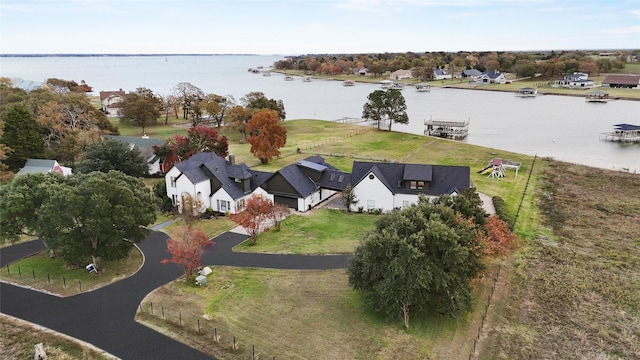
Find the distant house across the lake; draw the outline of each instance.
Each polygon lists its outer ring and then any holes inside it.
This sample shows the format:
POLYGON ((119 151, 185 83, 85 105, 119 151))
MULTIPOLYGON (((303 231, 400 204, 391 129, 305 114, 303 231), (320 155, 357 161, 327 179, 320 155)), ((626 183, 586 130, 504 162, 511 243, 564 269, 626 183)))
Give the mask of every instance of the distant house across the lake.
POLYGON ((411 70, 405 70, 401 69, 395 71, 391 73, 389 78, 393 80, 411 79, 412 75, 411 70))
POLYGON ((121 88, 117 91, 100 91, 101 110, 109 116, 119 116, 121 108, 121 103, 124 99, 125 93, 121 88))
POLYGON ((575 73, 569 74, 564 76, 563 79, 556 80, 552 86, 556 87, 575 88, 591 88, 595 86, 595 84, 592 80, 588 79, 588 74, 582 73, 575 73))

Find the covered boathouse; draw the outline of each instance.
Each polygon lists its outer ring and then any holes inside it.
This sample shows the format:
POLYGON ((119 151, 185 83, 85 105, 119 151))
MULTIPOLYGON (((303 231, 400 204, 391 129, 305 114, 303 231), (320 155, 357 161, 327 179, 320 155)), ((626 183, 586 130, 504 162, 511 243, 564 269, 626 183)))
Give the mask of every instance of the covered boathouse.
POLYGON ((640 125, 624 124, 615 124, 613 132, 606 132, 600 134, 600 138, 608 141, 621 142, 625 143, 626 142, 640 142, 640 125))

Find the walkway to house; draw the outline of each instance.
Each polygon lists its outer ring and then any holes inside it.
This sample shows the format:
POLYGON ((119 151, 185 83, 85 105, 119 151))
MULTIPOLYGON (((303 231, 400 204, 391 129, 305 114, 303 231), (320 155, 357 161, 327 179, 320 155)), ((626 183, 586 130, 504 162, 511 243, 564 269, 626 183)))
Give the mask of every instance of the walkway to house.
MULTIPOLYGON (((166 248, 167 234, 154 231, 139 246, 144 255, 144 263, 140 270, 130 277, 97 290, 64 298, 5 283, 0 283, 0 312, 40 325, 86 342, 122 359, 210 359, 210 356, 178 342, 136 322, 134 318, 139 305, 145 296, 156 288, 181 276, 183 271, 175 264, 162 265, 159 261, 169 257, 166 248)), ((247 238, 246 235, 229 232, 215 238, 216 245, 203 256, 202 264, 283 269, 335 269, 347 267, 350 255, 289 255, 242 253, 233 253, 232 248, 247 238)), ((37 240, 0 249, 0 267, 43 249, 43 242, 37 240)))

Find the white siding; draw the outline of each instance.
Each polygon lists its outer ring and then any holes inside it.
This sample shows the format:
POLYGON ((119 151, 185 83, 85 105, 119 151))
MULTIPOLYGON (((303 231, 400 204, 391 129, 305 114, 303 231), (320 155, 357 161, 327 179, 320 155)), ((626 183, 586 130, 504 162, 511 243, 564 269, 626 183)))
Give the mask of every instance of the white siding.
POLYGON ((354 207, 352 204, 352 210, 357 210, 358 207, 363 207, 366 212, 368 206, 373 200, 373 209, 381 209, 384 211, 391 211, 394 206, 394 197, 390 190, 372 173, 369 173, 364 179, 354 186, 354 193, 358 202, 354 207))

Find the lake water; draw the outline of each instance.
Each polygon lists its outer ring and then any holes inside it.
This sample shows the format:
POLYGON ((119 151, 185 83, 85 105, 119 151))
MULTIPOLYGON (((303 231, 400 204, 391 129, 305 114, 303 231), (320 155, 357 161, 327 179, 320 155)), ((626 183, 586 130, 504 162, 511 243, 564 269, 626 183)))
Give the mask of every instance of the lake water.
MULTIPOLYGON (((640 173, 640 144, 620 144, 600 140, 598 134, 612 130, 614 124, 623 123, 640 124, 640 101, 615 100, 605 104, 587 103, 580 97, 556 96, 546 95, 533 98, 518 98, 511 93, 437 88, 425 93, 418 93, 410 86, 403 90, 410 122, 406 125, 393 124, 392 130, 414 134, 424 134, 424 121, 428 119, 470 121, 468 143, 531 155, 546 156, 565 161, 609 169, 628 169, 640 173)), ((217 55, 212 56, 130 56, 70 57, 0 57, 0 76, 38 81, 54 78, 87 82, 96 92, 122 89, 129 92, 139 87, 146 87, 159 94, 169 94, 174 86, 181 82, 189 82, 206 92, 232 96, 237 100, 249 92, 260 91, 270 98, 283 100, 288 119, 312 119, 333 120, 345 117, 360 117, 368 94, 380 88, 377 84, 358 83, 352 87, 344 87, 340 81, 318 80, 303 82, 298 76, 292 81, 284 81, 283 76, 275 73, 268 77, 248 72, 248 68, 269 67, 282 56, 217 55)))

